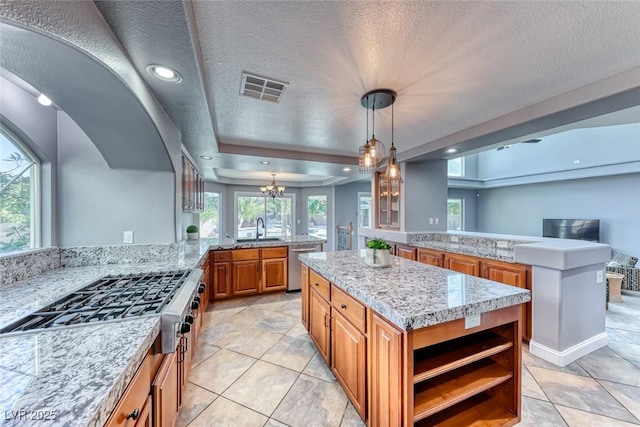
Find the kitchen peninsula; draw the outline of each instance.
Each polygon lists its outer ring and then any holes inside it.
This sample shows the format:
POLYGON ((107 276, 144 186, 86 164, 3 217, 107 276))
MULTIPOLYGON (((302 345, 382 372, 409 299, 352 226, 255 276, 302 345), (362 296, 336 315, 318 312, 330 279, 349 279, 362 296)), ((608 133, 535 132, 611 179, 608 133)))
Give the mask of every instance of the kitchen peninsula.
POLYGON ((512 425, 520 421, 521 377, 521 305, 530 300, 530 291, 396 257, 389 268, 371 268, 365 265, 362 251, 329 253, 318 253, 301 256, 303 284, 302 319, 320 353, 330 367, 362 418, 371 426, 388 425, 468 425, 471 421, 490 420, 492 425, 512 425))

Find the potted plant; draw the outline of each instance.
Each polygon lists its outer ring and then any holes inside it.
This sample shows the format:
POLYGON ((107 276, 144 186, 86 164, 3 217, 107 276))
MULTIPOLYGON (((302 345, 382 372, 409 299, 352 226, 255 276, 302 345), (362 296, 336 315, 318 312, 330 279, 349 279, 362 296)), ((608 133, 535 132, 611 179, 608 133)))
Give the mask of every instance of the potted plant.
POLYGON ((365 261, 366 264, 373 267, 387 267, 391 265, 390 251, 391 245, 382 238, 375 238, 368 241, 367 245, 365 261))
POLYGON ((195 225, 189 225, 186 230, 187 234, 187 238, 190 240, 197 240, 199 236, 199 230, 197 226, 195 225))

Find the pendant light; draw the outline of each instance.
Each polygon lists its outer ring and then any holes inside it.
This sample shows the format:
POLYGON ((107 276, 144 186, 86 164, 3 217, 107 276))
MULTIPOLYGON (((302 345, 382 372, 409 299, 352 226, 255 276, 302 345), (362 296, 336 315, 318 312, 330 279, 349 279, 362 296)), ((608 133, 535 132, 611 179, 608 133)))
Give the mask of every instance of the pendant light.
POLYGON ((385 108, 394 103, 396 94, 394 91, 387 89, 377 89, 368 92, 361 97, 361 105, 367 110, 366 129, 366 133, 365 144, 359 147, 359 169, 360 173, 370 173, 374 171, 385 156, 385 147, 382 141, 375 138, 375 110, 385 108), (371 109, 373 115, 372 138, 368 140, 368 110, 371 109))
POLYGON ((400 169, 399 165, 397 164, 396 153, 396 149, 394 145, 394 108, 392 103, 392 121, 391 146, 389 150, 389 157, 387 167, 385 174, 386 179, 390 181, 390 182, 403 183, 401 176, 400 169))
POLYGON ((380 163, 385 156, 385 147, 383 143, 375 138, 375 98, 372 107, 372 138, 368 142, 370 146, 370 154, 376 166, 380 163))
POLYGON ((371 154, 371 147, 370 143, 368 139, 368 108, 366 111, 367 114, 366 123, 365 144, 359 147, 359 173, 372 173, 374 169, 374 160, 371 154))
POLYGON ((260 189, 264 197, 271 197, 273 200, 277 197, 283 197, 284 192, 285 188, 284 186, 277 186, 275 179, 275 174, 272 174, 272 181, 269 185, 260 187, 260 189))

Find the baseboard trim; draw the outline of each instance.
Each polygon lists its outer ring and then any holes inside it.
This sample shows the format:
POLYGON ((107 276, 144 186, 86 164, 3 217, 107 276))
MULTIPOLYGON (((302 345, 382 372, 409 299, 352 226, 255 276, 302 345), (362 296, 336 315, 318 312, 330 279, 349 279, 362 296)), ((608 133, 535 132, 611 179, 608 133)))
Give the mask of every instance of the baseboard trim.
POLYGON ((529 346, 531 354, 539 357, 558 366, 565 366, 569 364, 583 356, 588 354, 600 348, 607 346, 608 342, 607 332, 604 332, 567 349, 568 350, 560 351, 555 350, 531 340, 529 346))

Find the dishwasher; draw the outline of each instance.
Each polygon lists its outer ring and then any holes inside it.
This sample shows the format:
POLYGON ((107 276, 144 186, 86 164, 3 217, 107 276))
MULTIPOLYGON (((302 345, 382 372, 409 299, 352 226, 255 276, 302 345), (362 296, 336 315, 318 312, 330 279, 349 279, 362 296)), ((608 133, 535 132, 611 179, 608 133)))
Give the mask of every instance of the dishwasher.
POLYGON ((288 269, 289 274, 287 292, 293 292, 301 290, 301 263, 298 257, 299 254, 315 252, 322 252, 322 244, 311 244, 309 245, 295 245, 289 246, 288 255, 289 264, 288 269))

